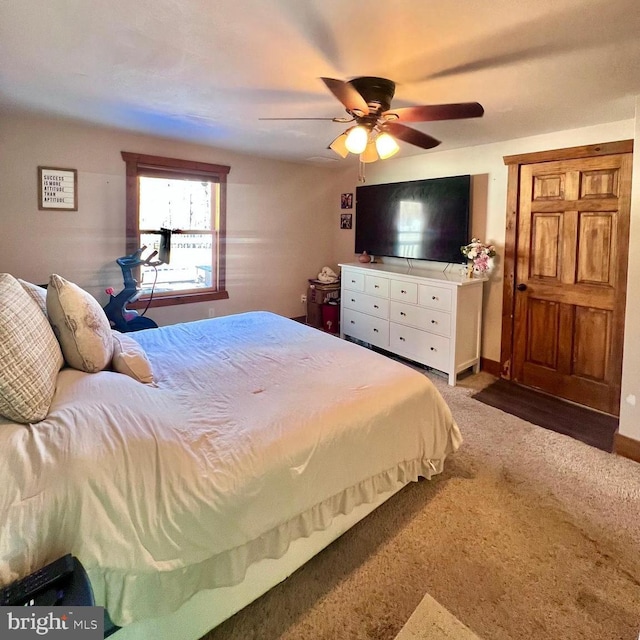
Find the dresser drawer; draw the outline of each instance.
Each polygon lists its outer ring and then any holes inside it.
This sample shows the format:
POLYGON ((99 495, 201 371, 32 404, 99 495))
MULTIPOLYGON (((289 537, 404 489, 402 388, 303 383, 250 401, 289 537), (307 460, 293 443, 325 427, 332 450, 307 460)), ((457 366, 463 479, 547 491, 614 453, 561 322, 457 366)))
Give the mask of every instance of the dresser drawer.
POLYGON ((345 289, 357 291, 364 291, 365 285, 365 278, 364 274, 347 270, 342 273, 342 282, 345 289))
POLYGON ((389 279, 382 277, 370 275, 365 275, 365 283, 364 290, 367 294, 389 298, 389 279))
POLYGON ((445 311, 451 311, 452 307, 452 290, 429 285, 419 285, 418 298, 418 305, 445 311))
POLYGON ((389 341, 390 349, 399 354, 444 372, 449 372, 450 339, 444 337, 392 322, 389 331, 389 341))
POLYGON ((389 318, 389 300, 357 292, 345 291, 343 302, 343 307, 387 319, 389 318))
POLYGON ((451 314, 446 312, 416 306, 394 301, 390 303, 390 310, 389 317, 391 321, 411 326, 447 337, 451 336, 451 314))
POLYGON ((379 347, 384 348, 388 347, 389 339, 389 324, 387 320, 367 315, 345 307, 342 320, 342 330, 344 334, 364 341, 379 347))
POLYGON ((405 282, 397 280, 390 280, 390 299, 416 304, 418 301, 418 287, 417 283, 409 282, 405 282))

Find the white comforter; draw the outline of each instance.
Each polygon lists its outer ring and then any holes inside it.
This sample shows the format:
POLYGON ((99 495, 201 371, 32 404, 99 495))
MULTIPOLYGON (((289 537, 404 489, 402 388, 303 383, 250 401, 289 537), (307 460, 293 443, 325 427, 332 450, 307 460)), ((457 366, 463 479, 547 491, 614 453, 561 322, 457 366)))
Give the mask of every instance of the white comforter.
POLYGON ((143 345, 153 366, 158 386, 146 386, 115 372, 87 374, 70 369, 61 370, 50 414, 42 423, 26 426, 0 421, 0 584, 8 582, 69 551, 80 558, 89 573, 98 604, 104 604, 118 624, 172 612, 198 590, 241 582, 247 565, 259 558, 282 556, 291 540, 327 526, 336 513, 345 513, 361 502, 369 502, 399 479, 409 481, 441 471, 445 456, 456 449, 462 440, 446 404, 427 378, 409 367, 332 336, 266 312, 255 312, 129 334, 143 345))

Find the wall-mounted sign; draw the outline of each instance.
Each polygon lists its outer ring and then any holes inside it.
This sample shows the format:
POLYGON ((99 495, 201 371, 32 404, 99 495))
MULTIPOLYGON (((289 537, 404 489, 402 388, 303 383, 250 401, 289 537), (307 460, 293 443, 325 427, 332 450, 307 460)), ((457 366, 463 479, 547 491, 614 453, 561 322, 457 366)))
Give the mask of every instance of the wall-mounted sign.
POLYGON ((67 169, 38 166, 38 201, 40 210, 62 210, 77 211, 77 170, 73 169, 67 169))

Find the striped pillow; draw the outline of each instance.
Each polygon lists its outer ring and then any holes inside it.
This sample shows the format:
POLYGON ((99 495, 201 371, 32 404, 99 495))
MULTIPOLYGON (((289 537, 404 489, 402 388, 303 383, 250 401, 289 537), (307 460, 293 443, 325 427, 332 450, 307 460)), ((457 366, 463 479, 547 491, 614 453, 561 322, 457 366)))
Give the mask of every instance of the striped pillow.
POLYGON ((46 301, 46 289, 44 288, 18 278, 19 283, 38 305, 42 310, 45 316, 47 316, 46 301))
POLYGON ((14 277, 3 272, 0 276, 0 367, 0 414, 14 421, 22 423, 38 422, 46 417, 54 394, 58 372, 64 363, 59 344, 48 321, 37 304, 14 277))

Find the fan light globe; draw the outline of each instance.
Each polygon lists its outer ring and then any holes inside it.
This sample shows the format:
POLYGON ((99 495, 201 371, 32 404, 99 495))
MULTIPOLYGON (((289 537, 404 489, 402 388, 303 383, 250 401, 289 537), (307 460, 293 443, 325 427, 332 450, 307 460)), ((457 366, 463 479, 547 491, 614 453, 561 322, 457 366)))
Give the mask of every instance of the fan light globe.
POLYGON ((389 134, 382 132, 376 139, 375 143, 378 154, 381 159, 386 159, 396 154, 399 150, 399 146, 393 138, 389 134))
POLYGON ((343 158, 346 158, 349 152, 346 146, 345 142, 347 138, 347 133, 345 132, 332 141, 328 147, 343 158))
POLYGON ((369 142, 366 147, 364 151, 360 154, 360 158, 361 162, 365 163, 369 163, 377 161, 380 158, 376 149, 376 144, 373 142, 369 142))
POLYGON ((356 126, 349 132, 345 141, 345 145, 348 150, 349 151, 354 154, 360 154, 365 150, 368 140, 368 130, 362 126, 356 126))

